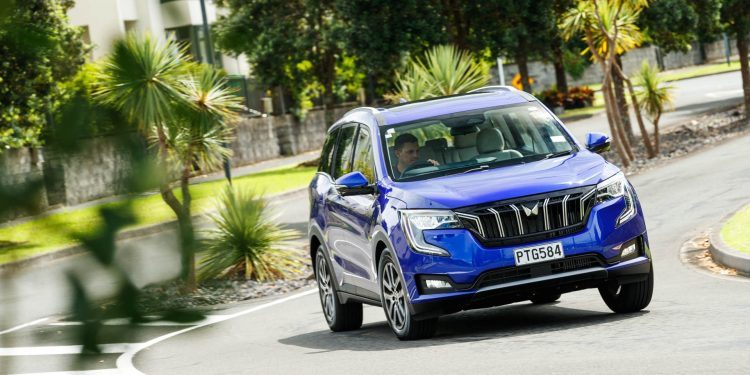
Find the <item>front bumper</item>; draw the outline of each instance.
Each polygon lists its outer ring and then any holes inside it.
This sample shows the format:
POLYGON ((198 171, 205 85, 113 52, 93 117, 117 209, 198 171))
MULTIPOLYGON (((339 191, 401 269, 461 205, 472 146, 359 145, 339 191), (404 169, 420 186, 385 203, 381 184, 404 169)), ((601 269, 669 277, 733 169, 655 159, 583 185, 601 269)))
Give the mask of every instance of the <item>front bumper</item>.
POLYGON ((604 267, 599 266, 547 275, 481 287, 476 289, 437 294, 422 295, 419 302, 410 304, 411 313, 418 319, 427 318, 465 310, 495 306, 528 300, 538 293, 565 293, 585 289, 598 287, 610 283, 625 284, 644 280, 648 277, 652 266, 651 260, 648 256, 645 255, 610 266, 604 267))

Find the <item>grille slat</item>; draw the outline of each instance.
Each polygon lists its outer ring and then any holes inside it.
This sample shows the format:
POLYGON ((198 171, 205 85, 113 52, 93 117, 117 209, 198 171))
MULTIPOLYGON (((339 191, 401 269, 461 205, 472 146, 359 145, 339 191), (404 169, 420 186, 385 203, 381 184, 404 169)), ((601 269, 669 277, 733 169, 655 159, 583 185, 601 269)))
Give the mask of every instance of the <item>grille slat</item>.
POLYGON ((577 188, 480 205, 457 210, 458 214, 466 228, 470 229, 487 246, 517 244, 553 238, 570 234, 582 229, 594 204, 595 196, 595 189, 592 185, 587 187, 577 188))

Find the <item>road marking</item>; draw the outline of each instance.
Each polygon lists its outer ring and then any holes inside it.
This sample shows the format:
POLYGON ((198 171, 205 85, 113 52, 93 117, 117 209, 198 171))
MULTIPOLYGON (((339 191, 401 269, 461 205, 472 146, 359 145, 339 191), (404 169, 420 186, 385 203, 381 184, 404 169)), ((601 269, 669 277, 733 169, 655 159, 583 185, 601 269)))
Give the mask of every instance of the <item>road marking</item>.
POLYGON ((133 363, 134 356, 140 351, 165 340, 196 329, 242 316, 293 300, 312 294, 317 292, 317 287, 309 290, 302 292, 261 305, 257 306, 228 315, 223 315, 224 319, 199 324, 155 338, 147 342, 136 347, 131 348, 118 357, 116 362, 117 368, 121 370, 124 375, 146 375, 136 369, 133 363))
POLYGON ((75 371, 48 372, 40 373, 34 373, 14 374, 17 375, 122 375, 121 371, 117 369, 101 369, 97 370, 75 371))
MULTIPOLYGON (((20 347, 0 348, 0 357, 5 356, 30 356, 53 355, 59 355, 80 354, 83 348, 83 345, 70 345, 68 346, 47 346, 25 347, 20 347)), ((137 349, 143 344, 118 343, 113 344, 100 344, 98 346, 102 354, 110 354, 123 353, 133 349, 137 349)))
POLYGON ((734 96, 739 96, 743 93, 743 89, 737 89, 733 90, 728 90, 706 93, 705 96, 713 98, 723 97, 734 96))
POLYGON ((47 318, 42 318, 26 323, 20 325, 0 332, 0 335, 6 334, 31 326, 41 323, 49 319, 47 318))
MULTIPOLYGON (((221 321, 225 319, 227 315, 222 315, 218 314, 216 315, 207 315, 205 319, 192 322, 177 322, 161 320, 157 320, 145 322, 132 323, 129 319, 125 318, 117 319, 112 319, 101 322, 102 325, 111 326, 133 325, 138 326, 192 326, 194 325, 208 322, 221 321)), ((64 321, 60 322, 49 323, 50 326, 79 326, 83 324, 82 322, 74 321, 64 321)))

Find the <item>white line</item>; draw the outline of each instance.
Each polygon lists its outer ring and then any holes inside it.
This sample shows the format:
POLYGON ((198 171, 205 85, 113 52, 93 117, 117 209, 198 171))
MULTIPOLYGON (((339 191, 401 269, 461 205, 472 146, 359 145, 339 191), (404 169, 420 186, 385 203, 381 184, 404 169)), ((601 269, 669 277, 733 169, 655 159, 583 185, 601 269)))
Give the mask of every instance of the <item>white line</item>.
POLYGON ((155 338, 137 347, 131 348, 118 357, 116 362, 117 368, 127 375, 146 375, 134 367, 133 360, 134 357, 139 351, 154 345, 162 341, 193 330, 199 328, 223 321, 232 319, 261 310, 299 298, 318 292, 316 287, 312 289, 302 292, 261 305, 257 306, 229 315, 224 315, 223 319, 199 324, 155 338))
POLYGON ((0 335, 6 334, 12 332, 31 326, 38 324, 47 320, 49 318, 42 318, 26 323, 20 325, 0 332, 0 335))
POLYGON ((97 370, 73 371, 50 372, 38 373, 33 373, 15 374, 18 375, 121 375, 122 373, 117 369, 101 369, 97 370))
MULTIPOLYGON (((221 321, 225 319, 227 315, 208 315, 205 319, 192 322, 178 322, 158 320, 140 323, 132 323, 128 318, 118 319, 112 319, 101 322, 104 326, 120 326, 124 325, 145 326, 191 326, 208 322, 221 321)), ((50 326, 79 326, 83 324, 82 322, 74 321, 64 321, 62 322, 49 323, 50 326)))
MULTIPOLYGON (((0 348, 0 357, 5 356, 28 356, 51 355, 57 355, 80 354, 83 346, 79 345, 70 345, 68 346, 47 346, 25 347, 20 347, 0 348)), ((97 345, 103 354, 123 353, 129 350, 140 348, 141 344, 119 343, 113 344, 103 344, 97 345)))

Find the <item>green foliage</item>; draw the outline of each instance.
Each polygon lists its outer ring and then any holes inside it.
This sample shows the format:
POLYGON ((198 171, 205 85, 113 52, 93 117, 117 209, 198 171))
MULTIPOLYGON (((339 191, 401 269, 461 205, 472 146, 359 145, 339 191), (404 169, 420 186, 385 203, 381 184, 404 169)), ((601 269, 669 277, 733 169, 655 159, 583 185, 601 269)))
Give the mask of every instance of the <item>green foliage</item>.
POLYGON ((207 231, 204 243, 205 256, 201 261, 200 278, 207 279, 230 275, 240 275, 246 278, 261 281, 279 279, 303 264, 302 252, 294 247, 290 241, 297 236, 295 231, 281 228, 273 217, 269 217, 267 203, 250 190, 237 190, 227 187, 218 201, 218 214, 209 215, 218 228, 207 231))
MULTIPOLYGON (((100 135, 105 135, 120 132, 128 132, 133 130, 128 120, 116 110, 101 104, 93 99, 93 95, 98 83, 100 65, 93 63, 88 63, 83 65, 80 71, 71 79, 60 84, 61 104, 54 116, 54 123, 61 123, 72 120, 82 122, 76 129, 80 132, 74 135, 68 134, 77 138, 100 135)), ((50 129, 48 133, 56 130, 50 129)))
POLYGON ((115 42, 112 52, 105 60, 97 77, 98 85, 94 92, 94 97, 102 103, 119 111, 135 124, 146 134, 153 134, 153 127, 160 126, 174 119, 175 102, 185 104, 180 89, 180 81, 187 79, 190 68, 186 52, 172 39, 162 43, 148 35, 143 37, 130 33, 125 39, 115 42))
POLYGON ((489 67, 485 63, 478 61, 474 55, 465 51, 461 51, 452 45, 441 45, 428 50, 422 58, 410 59, 405 72, 397 84, 398 90, 387 97, 392 101, 397 101, 402 98, 409 100, 417 100, 437 96, 443 96, 464 93, 485 86, 489 81, 489 67))
POLYGON ((58 107, 60 96, 58 84, 73 76, 84 62, 86 49, 80 38, 80 30, 67 23, 66 11, 72 6, 72 2, 65 0, 1 0, 0 5, 0 92, 0 152, 5 149, 41 145, 41 133, 47 124, 47 115, 58 107))
POLYGON ((585 72, 586 68, 590 65, 589 60, 582 57, 580 51, 566 49, 563 53, 563 61, 566 72, 575 80, 577 80, 581 78, 585 72))
POLYGON ((676 51, 687 52, 690 48, 691 43, 697 39, 696 33, 699 21, 699 17, 694 8, 688 0, 660 0, 652 3, 642 13, 637 22, 646 35, 646 39, 658 46, 666 53, 676 51))
POLYGON ((723 0, 720 11, 721 21, 725 23, 727 32, 736 37, 744 36, 746 41, 750 32, 750 1, 744 0, 723 0))
POLYGON ((294 0, 286 1, 256 0, 222 0, 217 3, 228 9, 227 15, 221 16, 214 26, 216 41, 221 50, 235 54, 245 54, 254 72, 263 84, 270 87, 281 86, 291 94, 297 114, 302 115, 309 105, 310 98, 322 95, 326 103, 331 105, 335 95, 336 67, 342 64, 344 57, 342 50, 344 43, 344 31, 342 27, 341 17, 333 1, 294 0))
POLYGON ((427 46, 448 42, 445 30, 446 23, 441 14, 442 3, 435 1, 401 0, 337 0, 336 4, 345 26, 345 48, 348 53, 356 57, 359 69, 367 73, 372 81, 371 94, 380 98, 392 85, 397 71, 401 66, 405 56, 422 53, 427 46))
POLYGON ((658 119, 664 111, 666 106, 672 104, 672 94, 673 86, 665 84, 662 78, 658 77, 658 70, 650 67, 647 60, 644 60, 639 74, 636 78, 637 83, 641 86, 641 90, 637 92, 639 105, 643 108, 652 120, 658 119))

